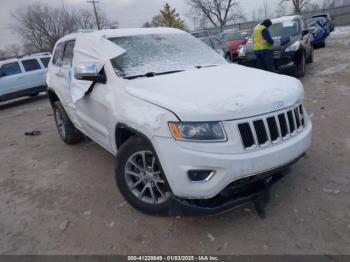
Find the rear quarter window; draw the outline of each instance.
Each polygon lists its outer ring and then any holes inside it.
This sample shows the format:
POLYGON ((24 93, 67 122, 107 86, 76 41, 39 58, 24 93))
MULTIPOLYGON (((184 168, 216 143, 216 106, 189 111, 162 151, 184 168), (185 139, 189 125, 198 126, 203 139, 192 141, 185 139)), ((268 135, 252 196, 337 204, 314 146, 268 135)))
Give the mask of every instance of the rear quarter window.
POLYGON ((50 57, 43 57, 45 58, 40 58, 41 61, 45 68, 47 68, 50 60, 50 57))
POLYGON ((26 72, 38 70, 42 69, 41 68, 39 62, 35 59, 28 59, 30 60, 25 60, 21 61, 26 72))

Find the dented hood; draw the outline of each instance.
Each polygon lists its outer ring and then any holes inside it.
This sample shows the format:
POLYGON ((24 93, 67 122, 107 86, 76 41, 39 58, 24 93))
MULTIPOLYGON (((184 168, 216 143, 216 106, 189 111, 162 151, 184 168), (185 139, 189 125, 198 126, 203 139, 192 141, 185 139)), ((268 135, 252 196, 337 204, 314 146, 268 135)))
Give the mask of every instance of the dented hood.
POLYGON ((128 81, 126 88, 126 92, 133 96, 164 108, 168 109, 177 115, 181 121, 208 121, 231 120, 249 117, 274 111, 291 106, 303 100, 304 92, 302 85, 298 79, 290 77, 233 64, 197 69, 172 74, 156 76, 149 78, 140 78, 128 81))

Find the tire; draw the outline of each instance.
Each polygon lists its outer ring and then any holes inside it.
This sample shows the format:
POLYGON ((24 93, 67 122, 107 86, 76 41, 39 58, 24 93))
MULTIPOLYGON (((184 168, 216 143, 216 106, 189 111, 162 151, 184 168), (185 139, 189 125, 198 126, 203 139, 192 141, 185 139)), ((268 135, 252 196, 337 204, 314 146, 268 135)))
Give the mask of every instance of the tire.
POLYGON ((84 137, 84 136, 79 130, 75 128, 72 122, 71 122, 62 105, 59 101, 56 101, 53 105, 54 117, 57 129, 60 136, 63 142, 69 145, 76 144, 82 141, 84 137))
POLYGON ((313 46, 310 54, 306 61, 307 64, 313 63, 314 59, 314 49, 313 46))
POLYGON ((232 59, 230 53, 227 53, 224 58, 227 60, 225 61, 232 62, 232 59))
POLYGON ((141 138, 136 136, 130 138, 123 144, 118 152, 116 159, 116 163, 115 174, 117 185, 124 198, 135 208, 145 213, 155 215, 167 215, 169 208, 171 192, 162 168, 152 147, 141 138))
POLYGON ((321 48, 325 48, 326 46, 326 42, 325 41, 321 43, 320 46, 321 48))
POLYGON ((304 51, 301 55, 300 63, 297 66, 296 72, 295 73, 296 77, 299 77, 300 78, 305 76, 305 67, 306 61, 305 54, 304 51))

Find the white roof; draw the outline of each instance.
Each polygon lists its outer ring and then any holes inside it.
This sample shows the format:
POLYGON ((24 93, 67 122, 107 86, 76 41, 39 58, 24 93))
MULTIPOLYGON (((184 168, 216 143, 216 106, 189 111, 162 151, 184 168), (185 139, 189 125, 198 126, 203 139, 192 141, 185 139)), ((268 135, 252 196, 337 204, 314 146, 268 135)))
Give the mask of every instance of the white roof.
POLYGON ((10 63, 12 62, 16 62, 24 60, 29 60, 29 59, 45 57, 49 57, 52 55, 49 53, 35 53, 37 54, 28 55, 18 58, 12 58, 4 60, 1 60, 0 62, 0 66, 4 64, 10 63))
POLYGON ((77 38, 84 35, 89 35, 89 37, 97 36, 95 37, 98 38, 102 36, 106 38, 118 37, 127 36, 137 35, 156 34, 166 34, 185 33, 185 32, 179 29, 163 27, 159 27, 155 28, 136 28, 114 29, 108 29, 96 31, 80 32, 70 34, 60 39, 58 42, 66 41, 77 38))
POLYGON ((294 20, 295 19, 300 18, 300 15, 295 15, 291 16, 285 16, 273 19, 271 19, 271 20, 273 24, 276 23, 281 23, 294 20))

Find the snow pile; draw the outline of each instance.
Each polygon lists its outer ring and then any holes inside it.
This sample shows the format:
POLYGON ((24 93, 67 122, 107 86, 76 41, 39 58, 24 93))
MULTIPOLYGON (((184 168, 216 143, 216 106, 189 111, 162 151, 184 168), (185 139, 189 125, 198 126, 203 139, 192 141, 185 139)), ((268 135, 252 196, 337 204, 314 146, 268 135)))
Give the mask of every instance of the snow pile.
POLYGON ((332 32, 329 38, 331 40, 336 39, 340 39, 349 38, 350 36, 350 26, 345 26, 343 27, 336 27, 334 32, 332 32))

